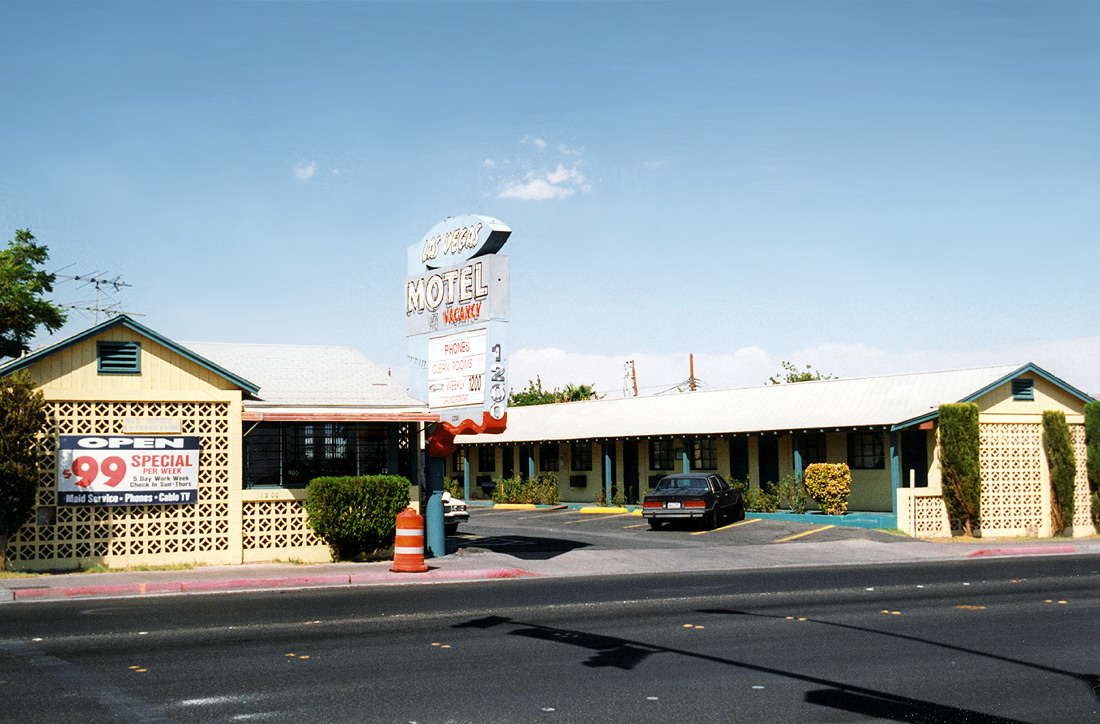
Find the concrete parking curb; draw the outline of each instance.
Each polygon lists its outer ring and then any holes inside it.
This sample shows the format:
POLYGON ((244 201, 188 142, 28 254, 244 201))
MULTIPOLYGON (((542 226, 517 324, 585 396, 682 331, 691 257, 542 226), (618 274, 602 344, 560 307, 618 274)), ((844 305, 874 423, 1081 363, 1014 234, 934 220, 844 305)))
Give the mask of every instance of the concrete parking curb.
POLYGON ((1074 553, 1078 550, 1073 546, 1048 546, 1031 545, 1006 548, 980 549, 967 553, 967 557, 1009 555, 1047 554, 1068 553, 1074 553))

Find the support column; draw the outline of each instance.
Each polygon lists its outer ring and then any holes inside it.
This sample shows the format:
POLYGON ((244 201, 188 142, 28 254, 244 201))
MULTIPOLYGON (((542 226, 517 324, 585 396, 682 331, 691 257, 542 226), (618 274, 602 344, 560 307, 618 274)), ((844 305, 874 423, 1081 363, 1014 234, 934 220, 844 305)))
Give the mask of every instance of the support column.
POLYGON ((891 509, 893 514, 897 516, 898 510, 897 500, 901 479, 901 475, 899 449, 899 433, 892 430, 889 434, 890 462, 891 496, 891 509))

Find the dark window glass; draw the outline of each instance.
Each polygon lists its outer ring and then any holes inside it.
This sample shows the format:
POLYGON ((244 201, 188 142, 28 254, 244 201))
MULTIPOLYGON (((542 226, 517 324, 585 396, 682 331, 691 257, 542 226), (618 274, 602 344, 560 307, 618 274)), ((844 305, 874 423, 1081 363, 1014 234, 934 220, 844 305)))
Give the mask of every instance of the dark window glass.
POLYGON ((478 471, 482 473, 488 473, 495 472, 496 467, 495 454, 495 448, 487 445, 478 446, 478 471))
POLYGON ((373 424, 328 422, 324 423, 262 422, 249 430, 244 439, 244 485, 249 488, 276 486, 292 488, 304 487, 315 477, 384 474, 388 472, 388 434, 386 426, 373 424))
POLYGON ((823 463, 827 462, 826 451, 826 435, 823 433, 805 433, 799 435, 798 441, 801 454, 801 460, 803 471, 809 464, 823 463))
POLYGON ((592 471, 592 445, 588 442, 572 442, 570 449, 570 468, 575 471, 592 471))
POLYGON ((717 439, 700 439, 691 441, 691 458, 690 465, 692 470, 716 470, 718 466, 717 439))
POLYGON ((539 445, 539 468, 541 472, 549 472, 558 471, 559 467, 559 448, 557 443, 544 443, 539 445))
POLYGON ((848 433, 848 464, 851 469, 884 469, 883 437, 881 433, 848 433))
POLYGON ((671 439, 654 439, 649 441, 649 461, 650 469, 657 470, 670 470, 674 468, 674 453, 671 439))

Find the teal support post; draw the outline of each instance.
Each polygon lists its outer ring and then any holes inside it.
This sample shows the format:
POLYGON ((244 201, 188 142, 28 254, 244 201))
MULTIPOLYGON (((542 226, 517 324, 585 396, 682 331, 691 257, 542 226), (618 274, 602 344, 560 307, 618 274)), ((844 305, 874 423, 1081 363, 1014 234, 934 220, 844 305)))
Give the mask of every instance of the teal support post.
POLYGON ((681 460, 681 473, 690 473, 690 449, 691 439, 686 437, 682 439, 681 460))
POLYGON ((470 448, 465 448, 462 452, 462 500, 470 500, 470 448))
POLYGON ((442 494, 444 489, 445 460, 443 458, 427 456, 426 485, 426 502, 423 514, 425 529, 425 555, 433 557, 446 555, 446 541, 444 528, 442 494))
POLYGON ((901 480, 901 474, 899 454, 899 433, 893 430, 889 435, 890 461, 890 474, 892 494, 891 499, 892 512, 897 515, 897 495, 901 480))
POLYGON ((797 433, 792 433, 793 461, 793 468, 796 475, 800 475, 803 471, 803 461, 801 446, 801 436, 797 433))
POLYGON ((527 476, 529 480, 534 480, 536 476, 535 471, 535 465, 534 446, 531 446, 526 462, 527 468, 527 476))
POLYGON ((612 499, 612 460, 608 444, 604 443, 602 446, 603 466, 604 474, 605 500, 609 504, 612 499))

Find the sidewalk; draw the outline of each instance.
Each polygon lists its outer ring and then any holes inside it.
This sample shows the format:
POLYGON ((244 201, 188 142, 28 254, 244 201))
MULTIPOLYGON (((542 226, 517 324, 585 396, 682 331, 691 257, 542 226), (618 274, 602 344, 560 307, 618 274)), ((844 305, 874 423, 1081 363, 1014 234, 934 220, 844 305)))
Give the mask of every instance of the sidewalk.
POLYGON ((886 542, 859 539, 825 542, 778 543, 710 549, 707 556, 686 555, 683 549, 658 548, 630 549, 578 549, 532 560, 478 548, 462 548, 452 554, 426 560, 429 570, 422 573, 392 573, 392 562, 308 564, 271 563, 210 566, 168 571, 123 571, 100 573, 72 573, 0 578, 0 603, 77 598, 106 598, 131 596, 384 585, 429 584, 538 576, 559 577, 718 570, 740 570, 844 564, 854 565, 946 560, 996 556, 1100 554, 1099 538, 1039 540, 937 541, 906 540, 886 542))

